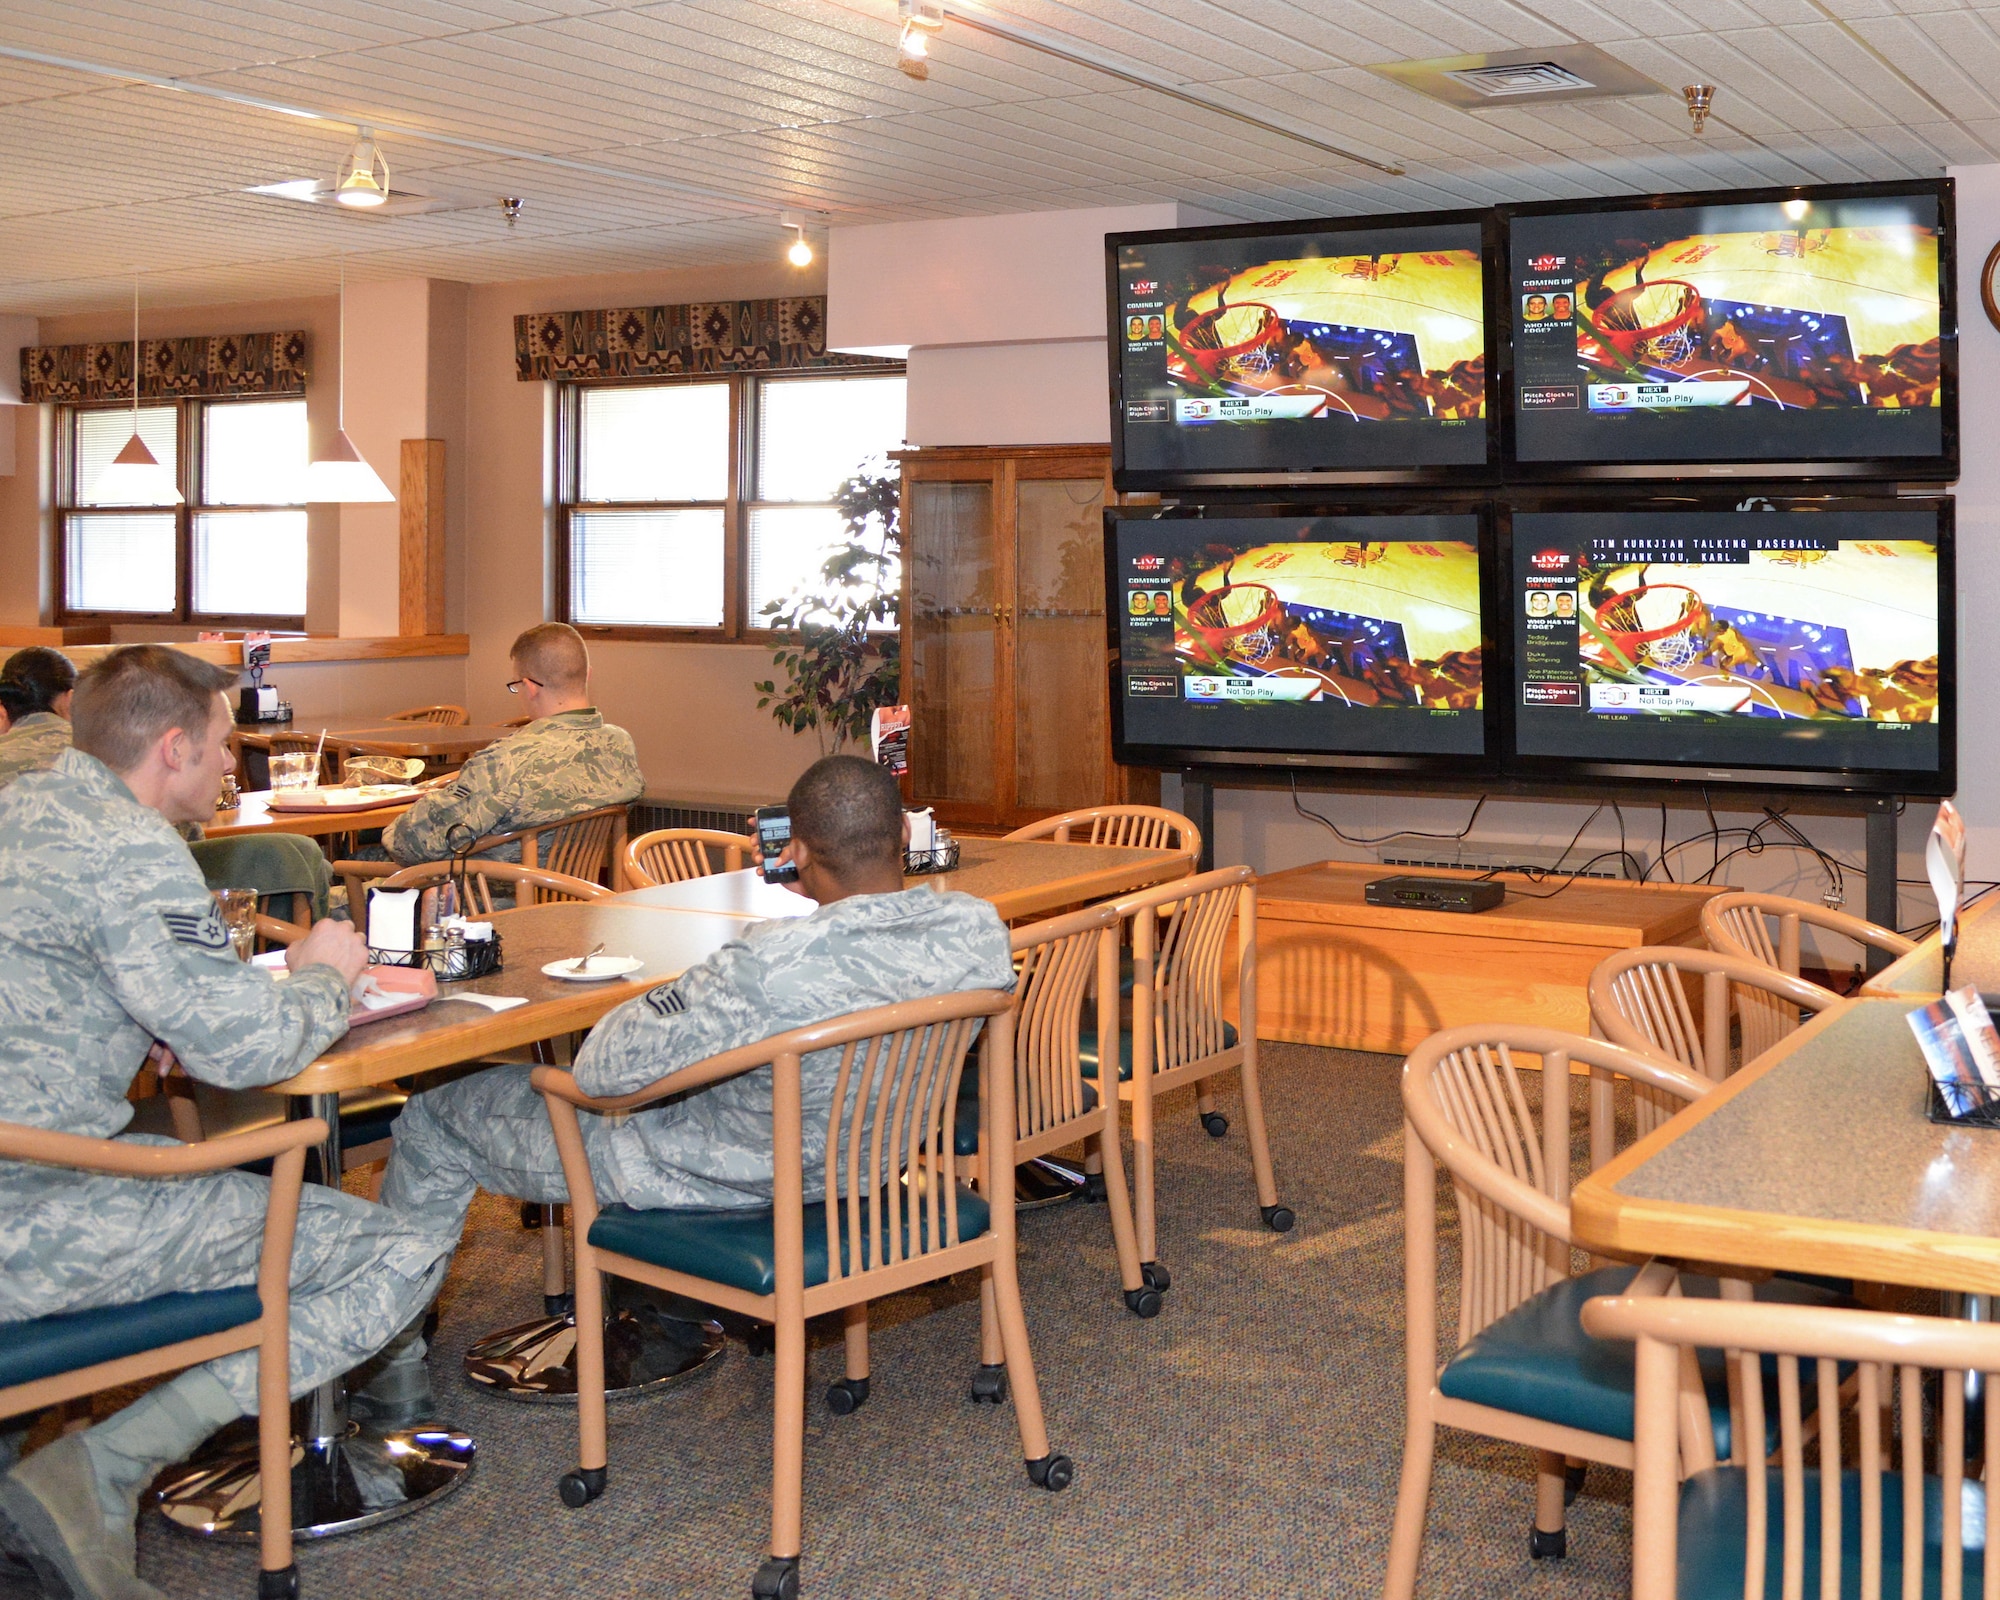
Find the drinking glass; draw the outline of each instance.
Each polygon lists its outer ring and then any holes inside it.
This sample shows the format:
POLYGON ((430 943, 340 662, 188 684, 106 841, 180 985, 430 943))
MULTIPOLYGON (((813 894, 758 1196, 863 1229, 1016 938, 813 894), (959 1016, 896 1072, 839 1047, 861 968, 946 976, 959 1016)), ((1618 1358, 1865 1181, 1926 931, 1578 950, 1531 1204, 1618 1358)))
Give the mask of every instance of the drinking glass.
POLYGON ((253 953, 256 934, 257 897, 254 891, 246 889, 220 889, 212 891, 218 912, 229 931, 233 947, 239 959, 247 961, 253 953))
POLYGON ((273 754, 268 758, 272 790, 278 792, 317 787, 317 761, 311 752, 283 752, 273 754))

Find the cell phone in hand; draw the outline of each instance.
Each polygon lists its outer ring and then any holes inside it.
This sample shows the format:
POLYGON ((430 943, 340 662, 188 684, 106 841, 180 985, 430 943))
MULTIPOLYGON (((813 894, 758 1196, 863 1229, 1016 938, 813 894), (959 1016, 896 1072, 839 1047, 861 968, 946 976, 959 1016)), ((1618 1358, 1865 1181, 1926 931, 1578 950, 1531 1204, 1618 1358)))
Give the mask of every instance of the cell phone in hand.
POLYGON ((755 813, 756 832, 760 859, 760 872, 766 882, 775 883, 796 881, 798 874, 796 866, 789 862, 780 865, 778 859, 791 841, 791 823, 787 807, 779 805, 758 808, 755 813))

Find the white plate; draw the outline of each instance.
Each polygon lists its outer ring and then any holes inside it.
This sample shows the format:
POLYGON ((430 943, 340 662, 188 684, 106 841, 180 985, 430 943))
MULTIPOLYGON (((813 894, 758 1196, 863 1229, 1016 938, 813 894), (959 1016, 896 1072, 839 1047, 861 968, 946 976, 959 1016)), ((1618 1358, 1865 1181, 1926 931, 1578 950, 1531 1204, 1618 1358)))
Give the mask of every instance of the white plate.
POLYGON ((593 982, 626 976, 641 969, 645 965, 642 960, 628 956, 592 955, 579 971, 574 958, 549 963, 540 968, 544 975, 561 980, 579 982, 593 982))
POLYGON ((351 788, 336 787, 273 792, 268 803, 271 810, 332 811, 362 810, 400 803, 414 798, 419 791, 409 785, 370 785, 351 788))

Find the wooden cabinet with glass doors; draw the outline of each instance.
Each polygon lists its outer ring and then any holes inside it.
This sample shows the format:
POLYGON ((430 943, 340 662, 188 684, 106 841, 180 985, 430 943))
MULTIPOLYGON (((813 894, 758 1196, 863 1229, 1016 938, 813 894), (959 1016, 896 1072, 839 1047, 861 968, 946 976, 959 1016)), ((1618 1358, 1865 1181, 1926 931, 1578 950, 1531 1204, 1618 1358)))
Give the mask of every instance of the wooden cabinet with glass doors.
POLYGON ((902 451, 903 693, 912 710, 908 794, 953 828, 1000 832, 1067 809, 1114 802, 1158 801, 1157 773, 1118 766, 1111 761, 1108 695, 1109 657, 1103 595, 1102 513, 1110 497, 1109 451, 1100 447, 957 447, 902 451))

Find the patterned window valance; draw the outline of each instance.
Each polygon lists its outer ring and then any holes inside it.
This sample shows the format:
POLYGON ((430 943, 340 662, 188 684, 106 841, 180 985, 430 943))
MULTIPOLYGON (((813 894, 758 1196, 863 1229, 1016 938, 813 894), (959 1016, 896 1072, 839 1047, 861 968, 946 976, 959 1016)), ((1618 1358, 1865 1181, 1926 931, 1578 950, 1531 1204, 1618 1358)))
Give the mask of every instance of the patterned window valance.
MULTIPOLYGON (((304 394, 307 375, 307 333, 290 331, 145 340, 141 342, 141 398, 160 399, 304 394)), ((133 390, 131 341, 28 348, 21 350, 21 394, 24 402, 74 403, 132 398, 133 390)))
POLYGON ((533 314, 515 317, 517 372, 520 381, 612 379, 629 377, 828 368, 900 367, 900 362, 826 351, 824 295, 533 314))

